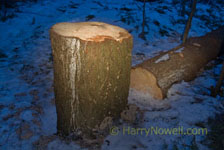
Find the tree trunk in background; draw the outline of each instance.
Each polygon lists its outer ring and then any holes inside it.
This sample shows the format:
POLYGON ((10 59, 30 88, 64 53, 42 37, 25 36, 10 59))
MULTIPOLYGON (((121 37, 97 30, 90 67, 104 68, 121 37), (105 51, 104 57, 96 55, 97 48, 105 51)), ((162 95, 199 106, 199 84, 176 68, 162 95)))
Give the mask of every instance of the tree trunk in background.
POLYGON ((168 90, 173 84, 182 81, 182 80, 187 81, 193 80, 196 76, 200 69, 206 65, 210 61, 216 58, 221 51, 224 40, 224 27, 221 28, 205 35, 206 36, 190 38, 187 42, 177 47, 155 57, 145 61, 142 63, 132 68, 131 73, 131 88, 144 93, 148 94, 157 99, 161 99, 165 98, 168 90))
POLYGON ((57 117, 57 126, 58 132, 67 135, 72 132, 80 131, 86 135, 91 135, 93 129, 98 129, 104 119, 108 117, 117 118, 121 112, 126 107, 130 81, 131 58, 132 42, 132 36, 124 29, 108 24, 97 22, 85 22, 81 23, 60 23, 53 26, 50 31, 51 42, 52 46, 54 63, 54 83, 57 117))
POLYGON ((181 0, 181 16, 183 16, 184 18, 185 13, 186 1, 187 0, 181 0))
POLYGON ((182 39, 183 43, 185 43, 187 39, 189 33, 190 27, 191 29, 191 24, 193 16, 196 10, 196 8, 197 0, 194 0, 193 3, 191 12, 188 19, 187 23, 185 27, 184 33, 182 39))
POLYGON ((215 89, 214 87, 214 91, 211 92, 211 96, 216 97, 220 90, 224 77, 224 63, 223 61, 222 68, 219 79, 217 83, 215 89))
POLYGON ((139 35, 139 37, 143 39, 144 40, 146 40, 145 35, 145 29, 144 31, 145 25, 145 10, 146 0, 144 0, 143 9, 143 14, 142 21, 143 19, 142 24, 142 31, 139 35))

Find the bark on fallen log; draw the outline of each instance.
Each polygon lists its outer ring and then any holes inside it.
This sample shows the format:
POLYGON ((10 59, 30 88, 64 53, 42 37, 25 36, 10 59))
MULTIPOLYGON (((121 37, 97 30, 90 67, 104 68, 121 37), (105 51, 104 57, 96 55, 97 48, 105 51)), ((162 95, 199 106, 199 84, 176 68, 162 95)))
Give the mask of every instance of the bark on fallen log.
POLYGON ((176 47, 155 57, 145 61, 142 63, 132 67, 131 72, 131 82, 130 87, 138 91, 148 94, 157 99, 161 99, 165 98, 168 90, 173 84, 182 81, 182 80, 187 81, 193 80, 196 76, 199 70, 203 67, 210 61, 218 56, 223 48, 224 40, 224 27, 222 27, 217 30, 213 31, 209 33, 204 36, 190 38, 187 42, 176 47))

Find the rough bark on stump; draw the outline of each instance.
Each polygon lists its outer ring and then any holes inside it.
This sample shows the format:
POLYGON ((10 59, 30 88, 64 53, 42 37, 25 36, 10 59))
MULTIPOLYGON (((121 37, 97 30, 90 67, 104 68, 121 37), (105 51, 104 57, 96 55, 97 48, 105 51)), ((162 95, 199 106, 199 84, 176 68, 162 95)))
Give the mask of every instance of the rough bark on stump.
POLYGON ((126 107, 130 81, 131 59, 131 52, 133 43, 131 35, 125 30, 116 26, 98 22, 83 22, 81 23, 58 23, 51 28, 50 33, 53 54, 54 66, 54 84, 57 115, 57 126, 58 132, 66 135, 72 132, 78 131, 82 131, 83 134, 91 134, 92 129, 98 128, 105 117, 119 117, 120 113, 126 107))
POLYGON ((144 62, 133 67, 131 71, 131 82, 130 87, 136 90, 141 92, 146 93, 157 99, 162 99, 166 97, 167 92, 171 85, 177 82, 183 81, 189 81, 195 78, 199 70, 203 67, 210 61, 216 58, 221 51, 224 40, 224 27, 221 28, 205 35, 206 36, 190 38, 187 42, 176 47, 155 57, 145 61, 144 62))

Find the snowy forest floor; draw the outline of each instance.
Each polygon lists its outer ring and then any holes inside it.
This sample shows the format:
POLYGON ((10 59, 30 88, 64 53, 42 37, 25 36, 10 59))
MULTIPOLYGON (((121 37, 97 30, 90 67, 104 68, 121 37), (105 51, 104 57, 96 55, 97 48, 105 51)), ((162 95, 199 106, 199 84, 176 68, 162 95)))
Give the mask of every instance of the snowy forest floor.
MULTIPOLYGON (((180 16, 181 6, 179 2, 174 0, 169 0, 150 2, 146 2, 146 40, 143 40, 137 36, 141 33, 142 13, 142 2, 133 0, 115 0, 113 1, 107 0, 65 0, 37 0, 37 2, 18 2, 10 8, 5 8, 1 7, 0 14, 0 128, 0 150, 25 150, 36 149, 69 150, 88 149, 86 148, 81 148, 76 142, 62 139, 56 135, 56 120, 57 120, 53 89, 53 71, 51 49, 48 31, 52 25, 59 22, 100 21, 120 26, 128 30, 134 37, 133 59, 132 64, 135 65, 164 51, 166 51, 180 44, 180 37, 183 32, 190 8, 190 3, 187 2, 185 16, 180 16)), ((130 89, 129 98, 129 103, 137 105, 143 113, 143 118, 133 124, 121 123, 118 127, 121 132, 123 127, 144 128, 156 127, 161 128, 177 128, 181 126, 185 129, 190 128, 207 128, 209 133, 206 135, 137 135, 119 134, 115 136, 109 134, 105 139, 101 149, 104 150, 142 150, 146 149, 159 150, 190 150, 223 149, 224 143, 223 138, 224 134, 223 124, 224 126, 224 89, 217 98, 209 97, 211 86, 214 86, 220 74, 222 57, 209 63, 196 79, 190 82, 183 82, 173 85, 168 93, 168 97, 162 101, 156 101, 148 95, 143 95, 130 89)), ((206 1, 199 0, 196 13, 193 19, 190 36, 200 36, 224 24, 224 4, 222 0, 206 1)))

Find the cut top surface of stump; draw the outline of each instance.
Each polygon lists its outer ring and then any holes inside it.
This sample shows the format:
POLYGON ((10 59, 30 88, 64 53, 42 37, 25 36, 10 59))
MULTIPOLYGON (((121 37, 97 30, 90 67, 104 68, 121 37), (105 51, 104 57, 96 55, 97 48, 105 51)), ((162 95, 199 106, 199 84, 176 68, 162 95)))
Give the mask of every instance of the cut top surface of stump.
POLYGON ((65 22, 61 23, 58 23, 54 25, 51 29, 51 30, 60 35, 66 37, 76 37, 82 40, 87 41, 91 41, 100 42, 105 40, 103 39, 113 39, 117 41, 122 41, 122 40, 131 36, 128 32, 128 31, 119 27, 112 25, 100 22, 84 22, 74 23, 65 22))

